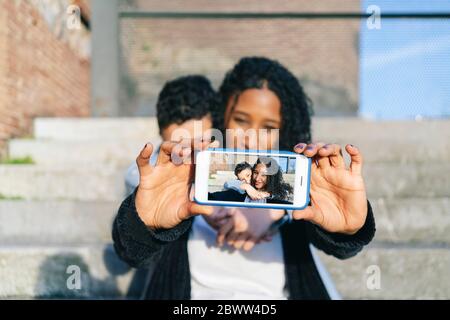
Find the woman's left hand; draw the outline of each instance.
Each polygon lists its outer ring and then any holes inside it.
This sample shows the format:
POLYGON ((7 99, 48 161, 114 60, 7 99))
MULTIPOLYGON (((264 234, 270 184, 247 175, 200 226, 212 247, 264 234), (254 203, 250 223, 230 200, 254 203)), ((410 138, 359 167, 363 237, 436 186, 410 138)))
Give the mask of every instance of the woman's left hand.
POLYGON ((362 157, 360 151, 354 146, 350 145, 346 145, 345 149, 351 158, 351 163, 349 168, 347 168, 339 145, 335 144, 314 143, 308 145, 304 143, 300 143, 293 149, 297 153, 302 154, 312 159, 311 170, 311 176, 310 197, 311 205, 303 210, 295 210, 293 213, 293 219, 304 219, 312 222, 329 232, 335 232, 347 234, 354 234, 364 225, 367 213, 367 198, 363 178, 361 173, 362 169, 362 157))
POLYGON ((271 241, 271 236, 268 232, 273 222, 279 220, 284 214, 284 210, 251 208, 215 207, 213 213, 209 216, 205 216, 205 220, 215 229, 218 231, 216 240, 218 245, 222 246, 226 243, 234 249, 242 249, 246 251, 250 250, 257 244, 264 241, 271 241))

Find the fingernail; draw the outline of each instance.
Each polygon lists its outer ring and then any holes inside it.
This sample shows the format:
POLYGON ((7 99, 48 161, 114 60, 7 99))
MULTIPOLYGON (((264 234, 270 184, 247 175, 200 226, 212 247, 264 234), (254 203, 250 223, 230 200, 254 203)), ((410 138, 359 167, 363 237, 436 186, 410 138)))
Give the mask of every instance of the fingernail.
POLYGON ((295 148, 300 149, 302 149, 304 147, 304 143, 298 143, 295 147, 295 148))
POLYGON ((308 150, 314 150, 314 146, 309 146, 305 149, 308 150))

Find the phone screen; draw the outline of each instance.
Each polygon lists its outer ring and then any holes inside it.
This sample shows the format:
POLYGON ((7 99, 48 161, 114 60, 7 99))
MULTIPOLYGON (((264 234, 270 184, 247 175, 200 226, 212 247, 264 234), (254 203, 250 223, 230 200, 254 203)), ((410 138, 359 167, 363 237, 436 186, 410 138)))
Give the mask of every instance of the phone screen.
MULTIPOLYGON (((309 176, 307 171, 309 162, 306 158, 296 155, 245 153, 209 152, 207 164, 199 170, 205 170, 202 174, 207 180, 207 188, 202 192, 207 192, 207 202, 214 202, 232 206, 240 203, 244 206, 266 207, 291 206, 304 206, 307 196, 306 186, 309 176), (298 161, 303 161, 303 165, 299 165, 298 161), (299 172, 299 168, 305 168, 299 172)), ((200 183, 204 186, 204 181, 196 181, 196 186, 200 183)))

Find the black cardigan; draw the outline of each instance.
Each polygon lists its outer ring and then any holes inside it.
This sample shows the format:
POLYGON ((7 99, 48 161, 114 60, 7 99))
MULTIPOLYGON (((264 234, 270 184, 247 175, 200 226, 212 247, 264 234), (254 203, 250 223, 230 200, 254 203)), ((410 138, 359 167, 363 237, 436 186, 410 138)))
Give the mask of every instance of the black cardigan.
MULTIPOLYGON (((113 230, 112 235, 116 252, 121 258, 133 267, 143 267, 154 266, 154 272, 145 294, 147 299, 190 299, 191 292, 189 263, 187 247, 188 238, 193 218, 185 220, 175 227, 170 229, 153 230, 146 227, 138 215, 135 206, 135 192, 126 198, 122 203, 113 224, 113 230)), ((349 258, 357 254, 363 247, 371 241, 375 233, 375 222, 370 203, 368 203, 368 214, 364 225, 354 236, 328 232, 309 222, 302 220, 295 220, 282 226, 280 230, 282 239, 286 280, 286 287, 289 299, 330 299, 316 267, 309 248, 310 243, 327 253, 341 259, 349 258)))
MULTIPOLYGON (((229 201, 240 202, 244 202, 247 195, 246 193, 239 193, 238 191, 231 189, 227 190, 214 192, 212 193, 208 193, 208 200, 229 201)), ((265 203, 278 204, 291 204, 293 203, 286 200, 284 200, 273 198, 267 198, 265 203)))

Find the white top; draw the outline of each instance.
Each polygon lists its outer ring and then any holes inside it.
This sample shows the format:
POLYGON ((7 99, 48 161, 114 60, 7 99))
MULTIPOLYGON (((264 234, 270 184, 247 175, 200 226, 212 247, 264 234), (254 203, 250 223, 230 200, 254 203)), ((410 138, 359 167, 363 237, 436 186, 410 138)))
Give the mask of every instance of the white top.
POLYGON ((286 299, 285 286, 285 272, 281 237, 279 233, 273 236, 273 240, 256 245, 249 253, 242 250, 234 250, 226 244, 221 248, 216 245, 216 231, 206 222, 202 216, 198 216, 194 220, 188 243, 188 255, 191 274, 191 299, 247 299, 251 300, 268 299, 286 299))
POLYGON ((244 201, 246 203, 267 203, 267 199, 266 198, 262 199, 256 199, 254 200, 252 199, 247 195, 244 201))

